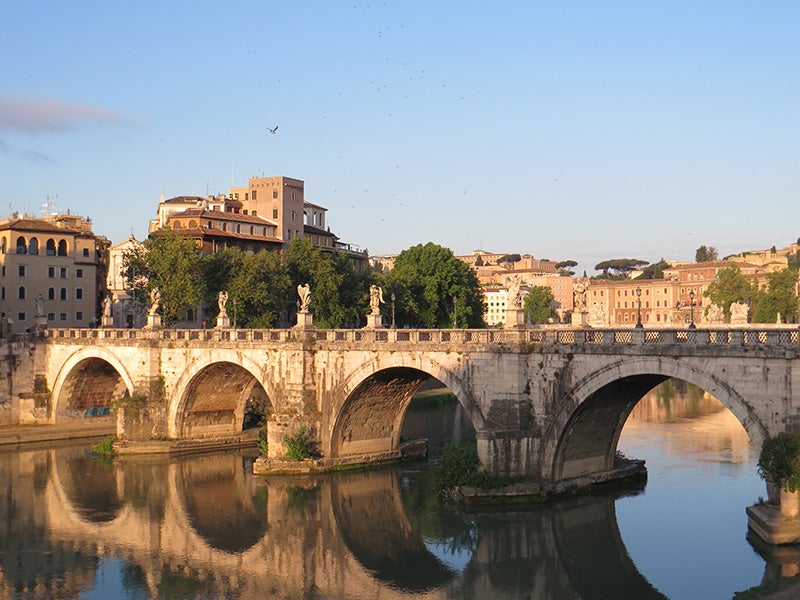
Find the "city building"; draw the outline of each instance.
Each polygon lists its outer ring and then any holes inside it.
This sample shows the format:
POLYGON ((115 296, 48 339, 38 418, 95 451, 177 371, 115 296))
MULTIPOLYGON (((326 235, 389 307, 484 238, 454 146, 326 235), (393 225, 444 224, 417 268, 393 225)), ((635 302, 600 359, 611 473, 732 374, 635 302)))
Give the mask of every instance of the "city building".
POLYGON ((109 257, 108 261, 109 265, 107 279, 107 287, 111 302, 111 313, 113 327, 120 328, 142 328, 146 323, 146 317, 143 310, 139 309, 135 298, 127 292, 123 270, 124 256, 126 252, 130 252, 142 246, 132 235, 127 239, 111 246, 108 252, 109 257))
POLYGON ((22 332, 44 324, 53 327, 87 327, 99 325, 98 313, 106 288, 107 256, 108 240, 93 234, 90 220, 69 213, 38 217, 13 215, 11 219, 0 223, 0 314, 12 332, 22 332))

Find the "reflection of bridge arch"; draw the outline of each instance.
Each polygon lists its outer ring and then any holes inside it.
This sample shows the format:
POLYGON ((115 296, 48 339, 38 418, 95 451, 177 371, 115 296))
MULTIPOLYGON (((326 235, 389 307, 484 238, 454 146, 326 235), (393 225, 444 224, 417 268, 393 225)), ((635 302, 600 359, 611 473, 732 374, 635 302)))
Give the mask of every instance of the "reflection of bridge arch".
POLYGON ((106 348, 97 345, 80 349, 68 358, 58 372, 54 382, 49 420, 54 424, 58 416, 69 410, 82 412, 91 407, 109 407, 112 401, 126 394, 131 395, 134 389, 133 380, 120 359, 106 348))
POLYGON ((260 387, 271 404, 278 397, 266 372, 266 365, 262 367, 242 353, 224 350, 219 350, 188 365, 177 382, 169 402, 168 433, 172 438, 190 438, 238 435, 242 429, 245 407, 251 393, 256 386, 260 387))
POLYGON ((680 379, 697 386, 715 397, 734 414, 758 447, 768 435, 766 428, 742 397, 734 388, 717 377, 683 361, 664 358, 641 357, 618 361, 592 373, 580 381, 562 396, 562 402, 543 441, 543 474, 551 476, 555 480, 566 479, 609 470, 613 465, 618 440, 628 415, 639 400, 649 391, 668 378, 680 379))
POLYGON ((330 442, 330 447, 322 449, 324 454, 334 457, 355 454, 391 451, 398 448, 403 418, 413 395, 430 376, 445 384, 461 404, 476 430, 484 428, 484 418, 467 386, 456 373, 422 353, 411 355, 398 353, 365 362, 342 381, 334 391, 330 442))

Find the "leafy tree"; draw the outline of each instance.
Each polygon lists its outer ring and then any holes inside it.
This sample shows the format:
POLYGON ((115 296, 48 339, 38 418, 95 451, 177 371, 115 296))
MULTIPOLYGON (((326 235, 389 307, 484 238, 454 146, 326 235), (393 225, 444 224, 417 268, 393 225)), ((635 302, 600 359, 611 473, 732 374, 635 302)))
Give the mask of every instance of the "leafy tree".
POLYGON ((666 262, 662 257, 660 261, 644 268, 642 274, 637 279, 647 280, 660 279, 664 279, 663 271, 671 267, 670 263, 666 262))
POLYGON ((718 260, 718 252, 716 248, 712 246, 701 245, 696 251, 695 258, 695 262, 699 263, 702 262, 709 262, 718 260))
POLYGON ((614 259, 603 261, 594 266, 595 270, 603 270, 602 278, 609 278, 613 277, 624 278, 628 276, 630 272, 639 267, 648 265, 648 261, 636 259, 620 258, 622 259, 614 259), (613 271, 613 275, 609 275, 609 271, 613 271))
POLYGON ((784 319, 789 321, 797 317, 798 296, 796 290, 796 284, 798 275, 797 271, 790 269, 784 269, 767 274, 767 287, 756 292, 751 306, 753 322, 762 323, 774 323, 778 313, 784 319))
POLYGON ((386 282, 388 290, 397 294, 396 321, 399 326, 408 325, 426 328, 452 327, 455 309, 458 327, 483 327, 484 298, 473 270, 465 263, 457 259, 450 249, 430 242, 426 244, 419 244, 403 251, 396 258, 393 270, 388 274, 386 282))
POLYGON ((792 254, 787 258, 787 267, 796 271, 800 270, 800 252, 796 252, 792 254))
POLYGON ((735 302, 747 302, 754 294, 753 287, 748 279, 742 274, 738 265, 731 265, 718 271, 716 280, 709 284, 704 292, 704 296, 708 297, 712 302, 718 306, 722 307, 726 318, 730 318, 730 305, 735 302))
POLYGON ((146 307, 149 301, 149 291, 158 286, 161 297, 159 311, 165 324, 182 319, 187 307, 199 305, 203 289, 201 278, 200 251, 194 241, 177 235, 169 229, 163 229, 143 242, 141 246, 129 250, 123 256, 123 274, 126 281, 126 290, 134 292, 140 309, 146 307))
MULTIPOLYGON (((286 317, 294 305, 290 305, 289 299, 296 293, 280 255, 274 252, 262 251, 253 254, 238 252, 239 257, 238 266, 229 283, 229 296, 235 303, 235 317, 237 326, 249 328, 270 328, 275 327, 287 321, 286 317)), ((230 315, 231 309, 229 301, 228 311, 230 315)))
POLYGON ((521 260, 520 254, 507 254, 497 259, 497 264, 506 263, 515 263, 521 260))
POLYGON ((556 316, 554 305, 555 300, 551 288, 546 286, 533 286, 524 299, 523 306, 526 319, 535 324, 547 323, 549 319, 556 316))
POLYGON ((556 263, 556 267, 559 271, 560 275, 565 276, 570 276, 574 275, 574 271, 570 268, 577 266, 577 262, 573 260, 567 260, 556 263))

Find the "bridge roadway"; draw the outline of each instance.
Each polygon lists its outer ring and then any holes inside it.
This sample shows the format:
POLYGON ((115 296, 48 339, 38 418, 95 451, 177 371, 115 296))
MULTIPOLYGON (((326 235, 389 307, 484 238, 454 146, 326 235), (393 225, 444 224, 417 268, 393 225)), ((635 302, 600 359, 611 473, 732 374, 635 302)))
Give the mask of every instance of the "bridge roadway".
POLYGON ((480 460, 488 471, 502 475, 521 475, 547 482, 583 482, 601 479, 613 470, 617 441, 629 413, 646 392, 668 378, 682 379, 709 392, 734 413, 757 445, 767 436, 793 429, 800 420, 800 347, 797 328, 770 326, 764 328, 714 329, 577 329, 571 328, 451 330, 403 330, 381 329, 337 330, 298 328, 281 330, 49 329, 34 349, 34 375, 48 384, 48 418, 53 423, 94 406, 117 407, 119 440, 154 439, 198 440, 240 435, 248 399, 261 400, 268 408, 268 457, 277 459, 285 453, 284 437, 306 427, 325 462, 364 462, 398 455, 402 420, 412 396, 429 377, 437 378, 459 399, 476 430, 480 460))

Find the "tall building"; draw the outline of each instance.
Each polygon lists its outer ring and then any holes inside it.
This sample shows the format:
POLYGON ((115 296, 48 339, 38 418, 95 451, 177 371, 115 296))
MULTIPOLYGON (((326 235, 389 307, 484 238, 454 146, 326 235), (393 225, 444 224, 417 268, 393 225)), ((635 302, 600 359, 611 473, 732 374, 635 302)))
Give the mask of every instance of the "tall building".
POLYGON ((40 310, 47 325, 61 327, 88 327, 97 325, 100 304, 105 292, 108 239, 93 235, 90 220, 74 215, 47 215, 40 218, 14 215, 11 219, 0 223, 0 316, 9 324, 11 332, 23 332, 37 325, 37 314, 40 310))

